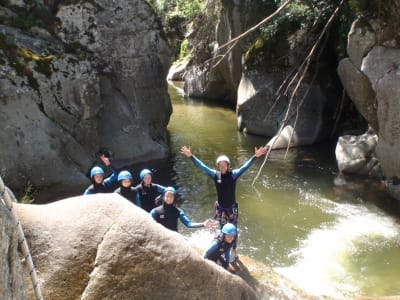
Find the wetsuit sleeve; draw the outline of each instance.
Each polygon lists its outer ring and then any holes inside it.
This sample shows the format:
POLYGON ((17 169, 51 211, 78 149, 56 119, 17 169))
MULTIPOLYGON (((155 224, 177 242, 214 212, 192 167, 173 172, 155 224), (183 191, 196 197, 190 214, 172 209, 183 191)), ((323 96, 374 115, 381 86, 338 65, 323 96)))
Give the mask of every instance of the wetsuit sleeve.
POLYGON ((207 166, 201 161, 196 157, 193 155, 192 154, 191 159, 196 166, 202 171, 206 174, 213 178, 214 178, 215 174, 216 174, 216 170, 212 169, 207 166))
POLYGON ((153 208, 150 212, 151 217, 155 220, 157 219, 157 214, 155 210, 153 208))
POLYGON ((217 240, 213 240, 212 244, 210 246, 206 251, 203 256, 204 258, 209 259, 210 259, 210 258, 212 254, 213 253, 218 249, 219 245, 217 240))
POLYGON ((103 181, 104 185, 106 188, 110 188, 110 187, 119 180, 117 180, 118 178, 118 173, 113 167, 112 170, 112 174, 107 178, 103 181))
POLYGON ((254 154, 252 157, 239 168, 232 171, 234 179, 238 178, 241 175, 251 166, 254 161, 256 157, 254 154))
POLYGON ((84 191, 83 195, 88 195, 93 194, 91 192, 91 188, 90 187, 88 188, 84 191))
POLYGON ((162 194, 166 188, 166 187, 163 186, 158 184, 154 184, 157 188, 157 192, 162 194))
POLYGON ((231 249, 233 245, 233 243, 231 243, 231 244, 226 250, 224 253, 225 259, 225 261, 221 260, 223 266, 226 268, 229 266, 230 261, 230 257, 231 249))
POLYGON ((186 227, 191 228, 195 228, 204 227, 203 223, 199 223, 193 222, 185 215, 183 210, 180 210, 179 215, 179 217, 181 221, 186 227))

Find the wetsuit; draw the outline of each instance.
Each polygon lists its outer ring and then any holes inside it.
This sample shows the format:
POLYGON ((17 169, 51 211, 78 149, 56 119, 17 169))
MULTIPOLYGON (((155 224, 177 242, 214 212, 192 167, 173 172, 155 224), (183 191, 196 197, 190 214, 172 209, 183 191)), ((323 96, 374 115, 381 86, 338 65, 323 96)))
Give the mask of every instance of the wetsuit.
POLYGON ((121 186, 114 191, 114 192, 119 194, 127 199, 134 204, 135 204, 137 191, 136 192, 136 188, 132 187, 125 187, 121 186))
POLYGON ((231 243, 227 243, 224 239, 224 234, 220 233, 213 241, 211 245, 208 249, 204 254, 204 258, 209 259, 216 262, 219 260, 220 261, 222 266, 226 268, 229 266, 230 258, 230 253, 231 249, 233 246, 233 242, 231 243))
POLYGON ((137 193, 136 194, 136 205, 149 212, 158 205, 156 205, 157 197, 159 196, 164 192, 165 188, 164 186, 157 184, 151 183, 150 186, 146 186, 141 183, 140 184, 136 186, 137 193))
MULTIPOLYGON (((257 157, 254 155, 238 169, 228 170, 225 174, 221 174, 221 172, 210 168, 192 154, 191 159, 196 166, 206 174, 210 176, 214 181, 217 192, 217 200, 215 204, 215 208, 214 219, 219 220, 221 227, 228 222, 233 223, 236 227, 238 220, 238 204, 235 197, 236 181, 251 165, 257 157)), ((236 236, 233 244, 233 248, 236 249, 237 243, 237 236, 236 236)))
POLYGON ((176 207, 174 204, 170 205, 163 203, 163 204, 151 210, 150 214, 153 218, 155 220, 170 230, 177 231, 178 219, 180 219, 185 226, 189 228, 195 228, 204 227, 203 223, 197 223, 193 222, 185 215, 183 210, 176 207))
POLYGON ((112 172, 112 173, 108 178, 104 179, 102 183, 100 184, 95 183, 93 178, 91 179, 92 183, 84 192, 84 196, 85 195, 100 193, 109 193, 113 192, 114 188, 113 188, 116 183, 118 182, 117 177, 118 179, 118 173, 113 167, 112 172))

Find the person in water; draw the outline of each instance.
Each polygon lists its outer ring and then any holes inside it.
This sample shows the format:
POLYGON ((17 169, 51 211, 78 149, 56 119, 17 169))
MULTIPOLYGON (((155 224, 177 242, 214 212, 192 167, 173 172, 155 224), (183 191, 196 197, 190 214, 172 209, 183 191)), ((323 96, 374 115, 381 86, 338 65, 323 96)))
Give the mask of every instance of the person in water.
MULTIPOLYGON (((230 170, 230 160, 225 154, 217 157, 216 162, 217 170, 210 168, 207 166, 195 156, 192 153, 190 148, 183 146, 181 149, 181 153, 192 160, 195 165, 202 171, 213 179, 217 193, 217 200, 215 204, 215 208, 214 219, 218 220, 221 227, 228 222, 233 223, 237 228, 238 216, 238 204, 235 197, 236 184, 236 180, 249 168, 256 158, 266 154, 267 148, 263 147, 255 148, 253 156, 239 168, 237 169, 230 170)), ((233 245, 233 258, 236 258, 237 236, 233 245)))
POLYGON ((234 265, 230 264, 230 260, 231 250, 237 233, 235 224, 230 223, 226 223, 222 228, 220 233, 218 235, 213 241, 209 247, 205 252, 203 256, 205 258, 213 261, 222 266, 230 272, 234 272, 235 270, 234 265))
POLYGON ((136 200, 136 194, 137 194, 136 190, 137 189, 132 186, 132 182, 133 178, 131 173, 126 170, 122 170, 118 175, 118 181, 120 185, 121 186, 114 191, 114 192, 119 194, 124 197, 130 201, 134 204, 135 204, 136 200))
POLYGON ((137 194, 136 195, 136 205, 149 212, 158 205, 159 200, 161 195, 164 191, 165 187, 161 185, 153 183, 152 178, 153 173, 148 169, 144 169, 140 171, 139 177, 141 182, 136 187, 137 194))
POLYGON ((212 227, 212 220, 207 220, 202 223, 196 223, 191 221, 185 214, 183 210, 177 207, 174 202, 175 200, 176 190, 172 187, 166 187, 163 193, 163 204, 151 210, 150 213, 153 219, 167 228, 174 231, 178 231, 178 218, 187 228, 212 227))
POLYGON ((103 155, 100 158, 107 167, 111 168, 112 172, 108 178, 104 179, 104 171, 101 167, 97 166, 92 167, 90 171, 90 179, 92 183, 84 192, 84 195, 100 193, 109 193, 113 192, 113 188, 117 181, 118 173, 111 165, 109 158, 103 155))

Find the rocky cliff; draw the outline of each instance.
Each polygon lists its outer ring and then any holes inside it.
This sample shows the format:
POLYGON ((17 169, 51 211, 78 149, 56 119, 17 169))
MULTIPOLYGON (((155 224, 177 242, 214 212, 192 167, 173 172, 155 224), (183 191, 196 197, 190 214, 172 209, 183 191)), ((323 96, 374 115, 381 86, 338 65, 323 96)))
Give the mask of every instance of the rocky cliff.
MULTIPOLYGON (((400 83, 400 44, 398 32, 398 24, 400 8, 400 0, 390 1, 383 11, 373 19, 366 18, 355 21, 348 36, 347 58, 339 62, 338 72, 346 91, 360 112, 368 122, 374 132, 370 133, 377 136, 373 149, 368 150, 367 156, 378 160, 389 192, 396 198, 400 200, 400 154, 398 150, 400 146, 400 93, 399 87, 400 83)), ((339 163, 347 159, 345 155, 336 155, 339 163)), ((348 149, 346 153, 353 153, 355 148, 361 146, 355 145, 348 149)), ((345 166, 344 172, 348 171, 345 166)), ((369 159, 365 162, 369 163, 369 159)))
POLYGON ((165 79, 170 63, 169 48, 165 40, 158 18, 146 1, 121 1, 117 3, 103 0, 86 1, 8 1, 0 6, 0 51, 1 55, 0 78, 0 125, 3 129, 0 133, 2 145, 0 168, 2 175, 12 187, 23 187, 28 179, 34 186, 40 187, 60 184, 67 188, 81 186, 88 182, 84 175, 99 149, 104 147, 109 149, 114 155, 113 159, 123 164, 163 157, 167 155, 166 127, 172 110, 165 79))

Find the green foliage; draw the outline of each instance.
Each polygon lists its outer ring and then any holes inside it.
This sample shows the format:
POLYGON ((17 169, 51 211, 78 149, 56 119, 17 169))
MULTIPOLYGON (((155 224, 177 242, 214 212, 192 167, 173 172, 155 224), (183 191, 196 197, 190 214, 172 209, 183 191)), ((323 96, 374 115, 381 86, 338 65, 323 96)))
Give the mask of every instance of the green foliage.
POLYGON ((40 1, 34 0, 36 1, 28 1, 23 8, 19 7, 14 7, 14 11, 16 12, 16 16, 11 20, 10 25, 14 27, 19 28, 23 30, 29 30, 32 26, 45 27, 55 21, 55 17, 51 14, 47 6, 40 1))
POLYGON ((32 184, 28 181, 25 189, 22 196, 21 197, 20 203, 26 204, 30 204, 34 202, 35 198, 34 200, 35 195, 36 197, 37 191, 32 184))

